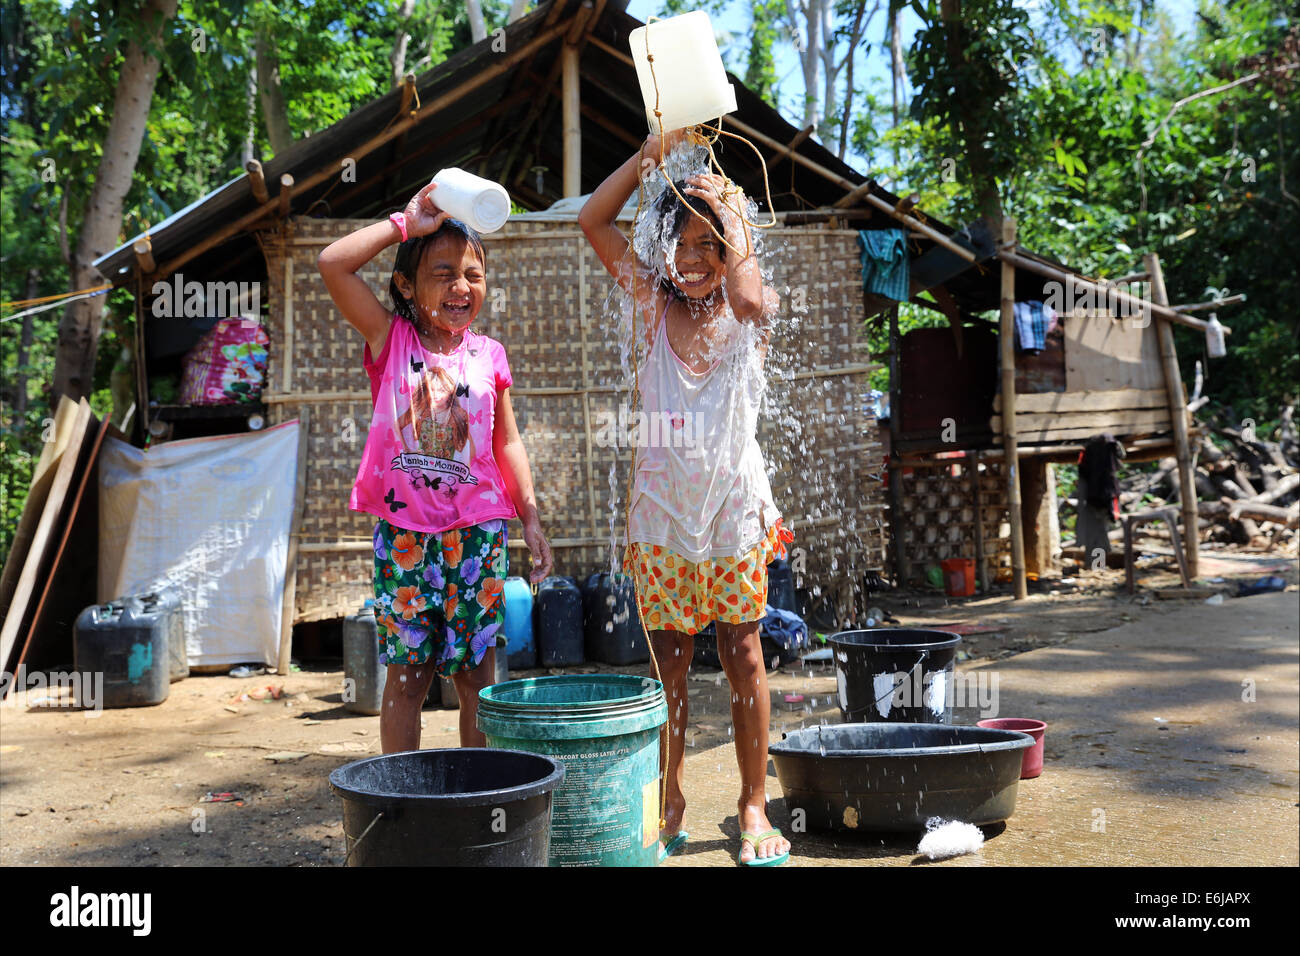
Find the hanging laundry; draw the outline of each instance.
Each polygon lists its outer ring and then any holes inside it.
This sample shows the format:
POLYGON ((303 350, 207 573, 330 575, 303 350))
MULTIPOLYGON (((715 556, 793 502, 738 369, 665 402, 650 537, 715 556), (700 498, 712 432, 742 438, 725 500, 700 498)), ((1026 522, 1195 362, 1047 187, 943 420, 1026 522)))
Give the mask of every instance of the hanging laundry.
POLYGON ((905 301, 910 297, 908 253, 905 233, 902 229, 893 228, 878 230, 860 230, 858 237, 862 267, 862 279, 865 290, 897 301, 905 301))
POLYGON ((1035 355, 1045 349, 1047 333, 1055 322, 1056 314, 1052 308, 1039 301, 1026 301, 1014 303, 1014 322, 1017 350, 1035 355))

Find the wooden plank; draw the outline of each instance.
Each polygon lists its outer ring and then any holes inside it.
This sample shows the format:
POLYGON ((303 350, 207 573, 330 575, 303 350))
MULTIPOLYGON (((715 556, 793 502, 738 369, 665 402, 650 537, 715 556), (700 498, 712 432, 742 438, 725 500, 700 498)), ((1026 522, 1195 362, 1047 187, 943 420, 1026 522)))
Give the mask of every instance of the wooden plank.
POLYGON ((310 427, 310 407, 300 409, 294 500, 285 573, 277 672, 282 675, 289 674, 291 663, 292 628, 295 611, 298 541, 298 536, 294 533, 300 528, 304 509, 308 442, 310 427))
MULTIPOLYGON (((1116 389, 1034 393, 1017 393, 1016 402, 1017 415, 1024 413, 1059 413, 1121 409, 1167 407, 1167 395, 1163 388, 1144 389, 1132 388, 1116 389)), ((1001 398, 1000 394, 994 397, 993 412, 1001 412, 1001 398)))
POLYGON ((1066 377, 1067 392, 1081 392, 1126 389, 1150 390, 1164 388, 1156 332, 1152 324, 1143 329, 1130 319, 1113 319, 1108 317, 1086 318, 1067 316, 1064 320, 1066 377))
MULTIPOLYGON (((59 532, 59 543, 32 618, 25 641, 15 664, 15 669, 28 661, 34 640, 41 631, 46 607, 63 615, 63 621, 50 622, 53 630, 62 624, 59 633, 45 636, 46 649, 60 637, 66 638, 67 662, 72 662, 73 625, 81 609, 96 602, 97 547, 76 547, 68 563, 64 564, 64 554, 82 513, 88 515, 90 521, 80 529, 88 534, 88 541, 97 541, 97 481, 88 501, 85 491, 97 473, 98 456, 105 436, 111 429, 116 437, 125 442, 125 436, 111 425, 107 416, 97 428, 84 464, 67 518, 59 532), (57 595, 57 600, 50 602, 52 592, 57 595)), ((43 662, 37 656, 37 665, 43 662)))
POLYGON ((84 397, 78 404, 67 447, 60 457, 27 554, 15 587, 13 597, 0 630, 0 670, 10 670, 8 662, 18 637, 25 630, 38 584, 47 575, 57 534, 67 510, 74 477, 79 471, 79 463, 94 437, 89 428, 94 417, 84 397))
POLYGON ((1027 599, 1027 584, 1021 509, 1020 472, 1017 444, 1017 417, 1016 412, 1014 336, 1015 268, 1002 251, 1014 251, 1016 244, 1016 223, 1013 217, 1003 217, 1000 252, 1001 260, 1001 306, 999 339, 1001 371, 1001 391, 1004 401, 1004 408, 1011 418, 1014 426, 1002 433, 1002 442, 1006 461, 1007 503, 1010 527, 1013 583, 1015 600, 1027 599))
MULTIPOLYGON (((1023 443, 1075 442, 1084 442, 1099 433, 1095 427, 1077 427, 1073 428, 1046 428, 1023 430, 1018 431, 1018 439, 1023 443)), ((1129 445, 1130 437, 1153 436, 1163 434, 1152 426, 1141 431, 1136 431, 1123 439, 1124 444, 1129 445)))
MULTIPOLYGON (((1146 428, 1162 424, 1168 429, 1171 419, 1167 408, 1136 409, 1058 414, 1016 414, 1016 429, 1019 434, 1029 430, 1041 430, 1089 428, 1119 434, 1138 427, 1146 428)), ((991 428, 996 435, 1001 432, 1003 420, 1001 415, 994 415, 990 421, 991 428)))
POLYGON ((23 509, 3 571, 0 575, 0 618, 6 615, 51 487, 57 466, 70 441, 78 405, 61 394, 54 418, 45 420, 44 427, 51 429, 50 440, 43 442, 41 454, 35 467, 23 509))
MULTIPOLYGON (((1192 581, 1199 575, 1199 533, 1196 490, 1188 425, 1187 403, 1182 382, 1171 328, 1168 322, 1156 320, 1160 365, 1172 421, 1180 483, 1180 499, 1188 576, 1192 581)), ((1168 299, 1159 258, 1154 252, 1144 255, 1144 264, 1151 277, 1152 296, 1158 305, 1167 305, 1168 299)))

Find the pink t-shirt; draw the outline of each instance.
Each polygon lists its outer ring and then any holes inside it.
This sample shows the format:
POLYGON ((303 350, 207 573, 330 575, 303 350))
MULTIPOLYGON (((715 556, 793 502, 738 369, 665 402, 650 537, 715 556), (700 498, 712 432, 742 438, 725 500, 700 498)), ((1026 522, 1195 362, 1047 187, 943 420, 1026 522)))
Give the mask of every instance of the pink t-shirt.
POLYGON ((350 501, 350 508, 382 517, 401 529, 436 533, 517 515, 494 457, 493 434, 498 393, 513 384, 504 348, 498 341, 467 330, 460 345, 447 356, 426 351, 410 322, 394 315, 382 353, 374 360, 366 343, 363 364, 370 377, 374 412, 350 501))

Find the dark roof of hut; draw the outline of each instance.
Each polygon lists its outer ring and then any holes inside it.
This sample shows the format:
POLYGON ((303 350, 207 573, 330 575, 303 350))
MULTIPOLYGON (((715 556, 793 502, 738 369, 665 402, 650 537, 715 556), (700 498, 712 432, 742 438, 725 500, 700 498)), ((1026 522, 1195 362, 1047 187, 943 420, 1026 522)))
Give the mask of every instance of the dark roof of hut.
MULTIPOLYGON (((565 37, 587 6, 593 8, 580 46, 581 190, 589 193, 644 140, 646 125, 638 82, 628 54, 629 34, 642 23, 625 12, 626 0, 550 0, 504 29, 504 37, 488 37, 415 78, 415 96, 408 105, 421 111, 418 121, 396 135, 390 131, 403 120, 403 90, 398 87, 362 106, 332 126, 302 138, 262 165, 271 203, 258 204, 248 175, 244 173, 147 231, 157 271, 146 280, 162 279, 178 269, 209 280, 229 280, 264 267, 252 232, 275 226, 281 175, 292 175, 290 214, 336 218, 377 218, 399 209, 438 169, 456 165, 505 184, 516 203, 530 210, 544 209, 562 196, 563 140, 559 58, 565 37)), ((731 75, 739 107, 723 124, 755 141, 766 159, 774 209, 787 212, 829 207, 868 179, 797 128, 731 75)), ((997 270, 967 269, 944 284, 959 306, 974 311, 997 306, 997 270)), ((752 196, 763 194, 762 169, 752 149, 725 137, 715 148, 728 174, 752 196)), ((110 281, 127 283, 134 261, 132 239, 94 262, 110 281)), ((862 213, 848 220, 854 228, 880 228, 897 224, 884 213, 862 213)), ((892 205, 899 199, 872 182, 869 191, 892 205)), ((928 239, 919 239, 921 255, 944 252, 928 239)), ((957 231, 932 219, 929 224, 947 236, 957 231)), ((1042 282, 1024 273, 1027 289, 1042 282)))

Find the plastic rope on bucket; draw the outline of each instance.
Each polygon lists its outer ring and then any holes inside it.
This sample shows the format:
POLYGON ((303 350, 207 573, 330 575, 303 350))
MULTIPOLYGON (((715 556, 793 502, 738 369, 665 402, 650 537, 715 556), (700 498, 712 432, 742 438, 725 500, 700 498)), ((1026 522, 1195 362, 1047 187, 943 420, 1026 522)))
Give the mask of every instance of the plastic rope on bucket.
MULTIPOLYGON (((384 815, 383 811, 379 811, 362 833, 360 837, 356 838, 351 844, 347 851, 345 859, 345 865, 350 865, 352 856, 362 842, 384 815)), ((345 837, 350 836, 345 830, 345 837)))
POLYGON ((885 694, 877 698, 874 702, 874 707, 878 708, 881 703, 888 699, 892 698, 907 682, 911 680, 916 671, 930 656, 928 649, 921 648, 920 651, 920 656, 917 662, 908 673, 904 676, 903 680, 898 682, 885 694))

